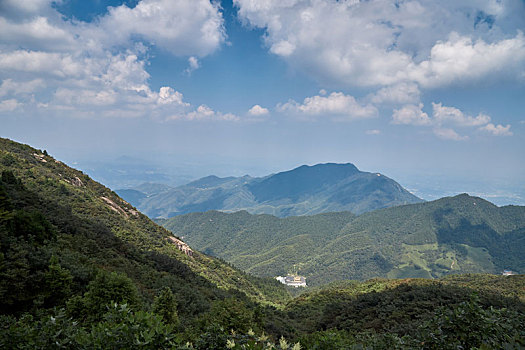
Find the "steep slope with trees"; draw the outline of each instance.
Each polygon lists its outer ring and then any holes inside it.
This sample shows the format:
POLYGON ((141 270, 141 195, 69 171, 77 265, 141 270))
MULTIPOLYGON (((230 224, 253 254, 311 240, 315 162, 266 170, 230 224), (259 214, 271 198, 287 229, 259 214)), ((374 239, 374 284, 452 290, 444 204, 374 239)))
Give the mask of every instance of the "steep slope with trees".
POLYGON ((198 310, 204 310, 213 299, 224 297, 235 290, 244 292, 249 299, 271 303, 287 297, 287 293, 277 283, 250 277, 219 260, 194 251, 166 230, 154 223, 110 190, 41 151, 0 138, 0 171, 2 175, 0 184, 1 274, 0 291, 2 310, 14 312, 26 311, 34 307, 35 296, 46 305, 52 306, 55 299, 59 300, 86 292, 86 287, 100 271, 124 273, 136 283, 141 301, 151 301, 159 289, 168 286, 174 291, 182 309, 187 311, 189 315, 198 310), (62 289, 48 280, 47 274, 56 272, 67 286, 62 289), (67 290, 61 298, 47 295, 50 289, 50 282, 54 291, 67 290))

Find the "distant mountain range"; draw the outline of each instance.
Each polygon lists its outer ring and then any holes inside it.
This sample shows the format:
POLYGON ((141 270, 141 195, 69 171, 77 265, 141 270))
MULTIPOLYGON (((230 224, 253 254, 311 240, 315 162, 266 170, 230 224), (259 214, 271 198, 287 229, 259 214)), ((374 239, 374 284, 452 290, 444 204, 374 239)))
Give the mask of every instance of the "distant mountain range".
POLYGON ((519 206, 498 207, 483 199, 463 194, 434 201, 378 210, 357 216, 348 212, 330 213, 301 217, 278 218, 270 215, 252 215, 244 211, 230 214, 213 211, 178 216, 165 221, 163 225, 197 249, 221 258, 250 273, 261 276, 274 276, 286 274, 296 269, 307 278, 308 285, 317 285, 340 279, 366 279, 376 277, 400 278, 417 277, 440 277, 448 274, 473 272, 500 273, 506 268, 521 273, 525 272, 525 207, 519 206))
POLYGON ((393 180, 381 174, 360 171, 352 164, 340 164, 329 163, 310 166, 303 165, 292 170, 257 178, 248 176, 219 178, 215 176, 208 176, 182 186, 171 188, 153 188, 153 184, 146 184, 137 188, 116 190, 119 195, 147 215, 154 218, 167 218, 188 213, 215 210, 230 212, 245 210, 254 214, 269 214, 280 217, 317 214, 326 212, 347 211, 358 214, 374 210, 398 205, 422 202, 422 200, 409 192, 393 180))

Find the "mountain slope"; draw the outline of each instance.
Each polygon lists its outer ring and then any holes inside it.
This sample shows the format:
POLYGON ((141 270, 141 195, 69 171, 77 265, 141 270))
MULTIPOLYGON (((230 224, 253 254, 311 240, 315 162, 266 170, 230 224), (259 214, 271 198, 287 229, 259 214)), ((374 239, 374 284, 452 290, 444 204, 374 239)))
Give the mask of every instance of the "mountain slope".
MULTIPOLYGON (((242 273, 221 261, 188 249, 185 244, 148 219, 105 187, 40 151, 0 138, 0 349, 47 349, 56 348, 79 349, 159 349, 290 348, 287 342, 300 342, 302 348, 393 348, 417 348, 432 341, 450 342, 457 339, 464 348, 489 343, 497 348, 510 348, 516 344, 523 344, 523 276, 463 276, 450 280, 374 280, 362 283, 351 281, 336 284, 302 295, 291 302, 283 286, 273 279, 263 280, 242 273), (437 334, 429 322, 448 325, 437 334), (479 300, 467 301, 473 291, 479 292, 479 300), (465 332, 472 336, 465 341, 465 332)), ((326 229, 343 230, 348 213, 333 213, 311 217, 282 219, 305 231, 326 229)), ((256 216, 262 223, 269 219, 275 224, 271 229, 280 230, 282 220, 267 215, 256 216)), ((248 223, 252 215, 239 212, 240 222, 248 223)), ((503 218, 498 224, 513 226, 503 218)))
POLYGON ((145 196, 125 190, 116 191, 152 218, 166 218, 192 212, 203 212, 209 210, 219 210, 229 212, 244 210, 254 214, 269 214, 282 217, 313 214, 338 211, 350 211, 357 214, 381 208, 404 204, 421 202, 421 200, 408 192, 393 180, 381 174, 361 172, 353 164, 335 164, 330 163, 311 166, 304 165, 292 170, 279 173, 260 178, 246 176, 238 178, 233 177, 221 178, 209 176, 185 185, 153 195, 145 196))
POLYGON ((0 276, 0 309, 4 312, 22 312, 34 307, 34 299, 48 306, 55 305, 49 300, 46 272, 51 258, 55 259, 72 279, 71 291, 68 297, 84 293, 88 284, 94 279, 98 271, 110 271, 122 273, 129 277, 137 287, 142 300, 150 303, 159 290, 168 285, 173 290, 180 305, 180 311, 185 318, 192 319, 207 309, 214 300, 245 294, 253 301, 272 303, 287 299, 287 292, 277 283, 248 276, 219 260, 191 250, 186 244, 136 210, 110 190, 82 173, 67 166, 41 151, 4 139, 0 139, 0 276))
POLYGON ((409 277, 438 277, 452 273, 477 272, 500 273, 504 269, 525 272, 525 207, 509 206, 499 208, 480 198, 463 194, 428 202, 383 209, 356 216, 348 212, 322 214, 306 217, 278 218, 266 215, 251 215, 246 212, 227 214, 214 211, 177 216, 166 221, 162 224, 177 235, 182 236, 195 247, 222 258, 251 273, 261 276, 275 276, 291 272, 295 265, 312 285, 324 283, 338 279, 364 279, 376 277, 404 278, 409 277))

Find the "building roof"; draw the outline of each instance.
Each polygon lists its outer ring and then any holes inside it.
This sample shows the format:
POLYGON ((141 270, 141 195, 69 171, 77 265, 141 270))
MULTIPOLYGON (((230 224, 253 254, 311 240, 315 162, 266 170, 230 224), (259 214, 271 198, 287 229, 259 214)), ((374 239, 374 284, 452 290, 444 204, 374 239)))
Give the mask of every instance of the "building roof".
POLYGON ((285 279, 285 283, 306 283, 306 278, 302 276, 286 276, 285 279))

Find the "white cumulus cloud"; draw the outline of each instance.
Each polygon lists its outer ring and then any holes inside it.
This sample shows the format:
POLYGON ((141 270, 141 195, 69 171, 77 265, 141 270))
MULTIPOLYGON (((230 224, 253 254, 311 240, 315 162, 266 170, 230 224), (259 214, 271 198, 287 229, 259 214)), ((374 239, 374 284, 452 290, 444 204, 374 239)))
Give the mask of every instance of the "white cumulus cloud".
POLYGON ((11 79, 5 79, 0 85, 0 97, 10 94, 16 95, 23 94, 28 94, 33 92, 41 88, 45 87, 45 82, 41 79, 35 79, 28 81, 20 81, 16 82, 11 79))
POLYGON ((196 109, 186 113, 181 113, 170 116, 168 119, 175 120, 204 121, 236 121, 241 120, 236 115, 229 113, 224 114, 216 111, 205 105, 201 105, 196 109))
POLYGON ((432 124, 432 120, 428 116, 428 114, 422 111, 423 103, 418 105, 406 105, 399 109, 395 109, 392 116, 392 123, 395 124, 418 125, 428 125, 432 124))
POLYGON ((266 108, 259 106, 261 105, 256 104, 251 108, 249 109, 248 113, 253 116, 258 116, 267 115, 269 112, 270 111, 266 108))
POLYGON ((456 107, 444 106, 440 103, 432 103, 433 114, 431 118, 422 110, 424 106, 420 103, 419 105, 406 105, 399 109, 394 110, 392 116, 392 124, 400 124, 433 127, 433 131, 435 135, 443 139, 456 140, 466 140, 470 137, 460 135, 454 128, 460 128, 467 130, 476 127, 480 130, 496 136, 510 136, 514 134, 510 131, 511 125, 504 126, 491 123, 491 117, 485 114, 480 113, 475 117, 468 115, 456 107))
POLYGON ((188 58, 188 67, 185 71, 185 73, 189 75, 194 71, 199 68, 200 68, 200 63, 198 59, 196 57, 192 56, 188 58))
POLYGON ((47 10, 50 4, 54 2, 54 0, 3 0, 0 4, 0 10, 5 13, 13 16, 18 15, 31 15, 42 12, 47 10))
POLYGON ((432 47, 429 60, 423 61, 407 70, 409 78, 425 86, 437 86, 446 85, 463 80, 475 80, 486 76, 497 77, 502 74, 512 77, 517 72, 525 72, 525 36, 520 30, 514 38, 505 39, 492 43, 479 39, 475 41, 469 36, 461 36, 456 33, 452 33, 447 41, 437 43, 432 47))
POLYGON ((179 92, 170 87, 161 87, 159 91, 157 102, 157 103, 162 105, 171 104, 175 104, 184 106, 188 107, 190 103, 187 103, 183 102, 183 97, 182 93, 179 92))
POLYGON ((499 136, 512 136, 513 134, 510 130, 511 125, 509 125, 503 126, 499 124, 497 125, 491 124, 493 123, 488 123, 488 124, 478 129, 485 131, 492 134, 492 135, 499 136))
MULTIPOLYGON (((154 46, 177 56, 187 57, 190 71, 200 67, 199 59, 216 51, 226 40, 223 19, 219 3, 208 0, 140 0, 134 8, 124 5, 108 8, 108 12, 89 22, 63 17, 51 0, 6 0, 0 2, 0 95, 4 100, 1 111, 13 111, 23 104, 24 110, 84 117, 102 117, 106 116, 133 117, 148 116, 163 120, 175 114, 190 115, 196 120, 207 113, 203 108, 195 107, 184 101, 182 93, 169 86, 161 87, 159 91, 154 91, 149 84, 150 76, 146 70, 150 60, 149 47, 154 46)), ((232 115, 215 112, 215 119, 232 119, 232 115)))
POLYGON ((293 114, 303 118, 309 118, 321 116, 336 117, 335 119, 341 121, 346 120, 346 121, 376 117, 378 115, 378 111, 376 107, 370 104, 362 105, 352 95, 346 95, 341 92, 333 92, 327 96, 322 96, 318 95, 305 98, 302 104, 292 100, 284 104, 278 105, 278 109, 283 112, 293 114))
POLYGON ((152 43, 177 55, 188 56, 196 55, 204 56, 213 52, 225 41, 226 35, 224 30, 222 14, 217 3, 206 0, 142 0, 133 8, 123 5, 116 7, 110 8, 109 13, 101 19, 100 27, 104 32, 104 39, 111 43, 120 43, 128 41, 133 36, 138 36, 152 43))
POLYGON ((442 103, 432 103, 433 109, 433 117, 436 123, 443 124, 449 122, 461 126, 477 126, 484 125, 490 122, 491 118, 487 115, 482 113, 478 114, 478 116, 474 117, 467 115, 460 110, 454 107, 443 106, 442 103))
POLYGON ((435 128, 433 131, 435 135, 439 137, 440 138, 447 140, 461 141, 468 140, 469 136, 462 136, 458 134, 455 130, 448 128, 435 128))
POLYGON ((406 82, 397 84, 384 87, 380 89, 369 97, 372 102, 376 104, 403 104, 416 103, 420 101, 420 90, 417 84, 413 83, 404 83, 406 82))
POLYGON ((514 79, 525 72, 525 38, 521 31, 525 26, 525 4, 521 1, 483 1, 385 0, 353 1, 321 0, 233 0, 238 9, 238 16, 247 25, 263 29, 265 42, 270 52, 280 57, 294 67, 312 75, 322 82, 350 86, 386 86, 411 82, 425 87, 444 86, 461 81, 475 81, 486 77, 514 79))
POLYGON ((9 99, 7 100, 0 101, 0 112, 9 112, 13 111, 22 105, 15 99, 9 99))

